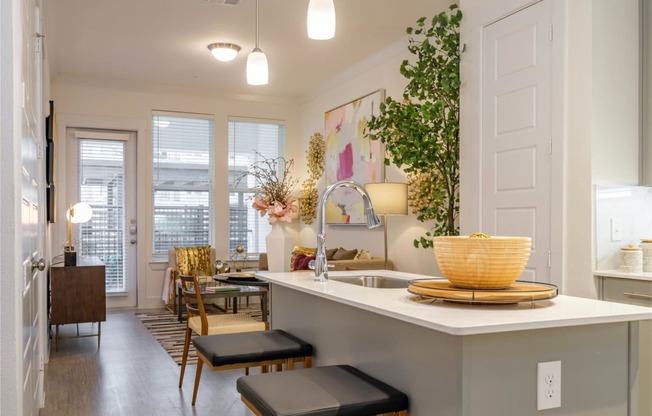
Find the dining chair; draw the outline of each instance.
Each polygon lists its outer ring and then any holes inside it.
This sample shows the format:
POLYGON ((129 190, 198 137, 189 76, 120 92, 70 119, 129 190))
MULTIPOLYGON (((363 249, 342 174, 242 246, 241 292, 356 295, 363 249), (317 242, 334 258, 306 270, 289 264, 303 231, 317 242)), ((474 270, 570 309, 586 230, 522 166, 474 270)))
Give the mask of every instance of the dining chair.
POLYGON ((207 314, 205 308, 201 295, 201 287, 198 279, 196 275, 188 275, 178 274, 181 281, 182 291, 186 303, 187 315, 184 345, 180 375, 179 384, 179 388, 182 387, 190 342, 193 332, 199 335, 207 335, 224 334, 253 331, 260 331, 269 329, 268 323, 255 320, 249 314, 245 313, 229 314, 230 313, 207 314))

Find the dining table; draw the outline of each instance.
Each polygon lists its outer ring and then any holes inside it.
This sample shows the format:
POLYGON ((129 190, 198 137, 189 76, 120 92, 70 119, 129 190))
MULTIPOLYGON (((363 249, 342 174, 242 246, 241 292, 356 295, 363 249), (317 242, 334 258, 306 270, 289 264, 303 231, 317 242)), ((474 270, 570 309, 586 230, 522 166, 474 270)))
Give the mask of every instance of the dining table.
MULTIPOLYGON (((201 284, 201 297, 205 304, 212 299, 232 299, 232 313, 238 313, 238 299, 243 297, 258 296, 261 298, 261 305, 262 321, 266 323, 268 316, 268 290, 269 284, 265 281, 252 277, 247 280, 247 278, 230 277, 228 272, 227 274, 219 274, 212 277, 213 283, 201 284)), ((178 296, 177 315, 179 322, 183 322, 183 290, 180 284, 177 285, 178 296)), ((225 310, 227 309, 225 304, 225 310)))

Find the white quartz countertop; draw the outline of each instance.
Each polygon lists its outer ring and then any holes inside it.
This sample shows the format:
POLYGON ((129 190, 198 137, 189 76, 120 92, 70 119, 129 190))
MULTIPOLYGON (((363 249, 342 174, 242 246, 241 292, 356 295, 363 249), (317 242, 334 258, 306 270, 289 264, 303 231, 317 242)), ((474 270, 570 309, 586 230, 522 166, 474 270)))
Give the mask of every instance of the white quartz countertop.
MULTIPOLYGON (((428 304, 419 303, 412 300, 414 296, 405 289, 384 289, 364 287, 332 280, 325 282, 316 282, 312 273, 300 272, 271 273, 262 271, 255 273, 257 277, 267 280, 273 284, 290 288, 306 293, 453 335, 470 335, 594 324, 647 320, 652 319, 652 308, 562 295, 550 300, 509 305, 471 305, 438 301, 428 304)), ((407 280, 429 278, 429 276, 382 270, 369 271, 329 272, 329 276, 377 275, 403 279, 407 280)))
POLYGON ((635 280, 652 281, 652 272, 628 273, 617 270, 598 270, 594 272, 594 276, 600 276, 618 278, 635 280))

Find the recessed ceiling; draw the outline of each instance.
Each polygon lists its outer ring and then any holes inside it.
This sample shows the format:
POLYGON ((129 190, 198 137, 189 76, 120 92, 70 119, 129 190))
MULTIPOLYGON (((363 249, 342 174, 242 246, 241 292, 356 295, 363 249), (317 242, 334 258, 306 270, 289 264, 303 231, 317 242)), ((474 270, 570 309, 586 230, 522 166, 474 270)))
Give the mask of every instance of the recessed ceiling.
POLYGON ((335 0, 337 19, 336 38, 325 41, 310 40, 307 35, 306 20, 308 0, 260 0, 260 46, 269 61, 269 84, 262 86, 250 86, 246 84, 245 67, 247 55, 255 46, 255 0, 240 0, 237 5, 224 5, 224 0, 58 0, 45 3, 46 46, 53 83, 110 83, 114 85, 153 87, 157 85, 192 90, 200 90, 218 97, 239 96, 256 96, 298 100, 348 67, 406 38, 405 29, 422 16, 431 17, 448 7, 450 1, 434 0, 335 0), (232 42, 243 48, 233 61, 225 63, 215 60, 206 46, 215 42, 232 42))

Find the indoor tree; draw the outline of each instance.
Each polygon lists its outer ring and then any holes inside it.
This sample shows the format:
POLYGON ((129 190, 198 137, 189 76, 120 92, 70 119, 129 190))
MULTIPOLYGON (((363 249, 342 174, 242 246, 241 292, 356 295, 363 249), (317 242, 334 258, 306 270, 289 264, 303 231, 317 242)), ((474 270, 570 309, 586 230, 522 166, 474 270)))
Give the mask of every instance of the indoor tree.
POLYGON ((400 101, 388 97, 380 106, 378 115, 372 117, 368 125, 370 138, 383 141, 387 154, 385 165, 393 163, 408 174, 409 202, 419 221, 434 220, 435 226, 414 242, 415 247, 432 247, 432 236, 460 234, 456 219, 459 213, 459 99, 460 81, 459 72, 461 48, 458 28, 463 15, 454 3, 448 9, 429 20, 424 17, 417 20, 416 27, 406 28, 409 36, 408 50, 417 58, 412 62, 404 59, 400 67, 400 73, 409 80, 400 101))

